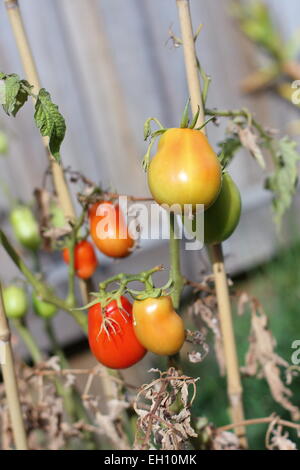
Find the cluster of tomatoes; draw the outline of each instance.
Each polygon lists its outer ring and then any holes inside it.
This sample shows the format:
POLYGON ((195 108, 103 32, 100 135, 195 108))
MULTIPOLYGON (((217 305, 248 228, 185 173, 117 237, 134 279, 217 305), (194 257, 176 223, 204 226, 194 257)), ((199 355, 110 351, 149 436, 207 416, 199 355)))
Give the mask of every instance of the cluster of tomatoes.
MULTIPOLYGON (((204 134, 198 130, 183 128, 174 128, 166 131, 160 139, 157 152, 150 163, 148 171, 148 182, 151 193, 158 204, 176 207, 188 204, 195 210, 198 203, 204 205, 204 243, 209 244, 221 243, 233 233, 239 221, 241 209, 241 201, 239 191, 228 173, 222 174, 220 162, 204 134)), ((143 300, 135 300, 132 306, 126 297, 122 297, 119 304, 113 299, 104 310, 99 302, 89 309, 89 341, 91 350, 100 362, 111 368, 122 368, 131 366, 142 358, 147 350, 160 355, 172 355, 177 353, 181 348, 185 339, 185 333, 183 321, 173 308, 172 300, 168 295, 155 298, 150 297, 143 300)))
MULTIPOLYGON (((154 199, 158 204, 181 207, 188 203, 194 210, 198 204, 204 205, 204 243, 209 244, 221 243, 230 236, 238 224, 241 210, 241 201, 239 191, 228 173, 223 174, 219 160, 204 134, 198 130, 187 128, 176 128, 166 130, 160 139, 157 152, 150 163, 148 170, 148 184, 154 199)), ((183 321, 174 309, 170 295, 155 297, 135 298, 133 306, 124 295, 118 299, 108 300, 103 307, 100 300, 88 309, 88 337, 91 350, 98 361, 111 368, 126 368, 136 363, 149 351, 161 355, 172 355, 177 353, 181 348, 185 339, 185 333, 183 321)), ((101 201, 92 205, 89 209, 90 236, 98 249, 107 256, 115 258, 124 258, 132 252, 134 241, 128 230, 124 216, 119 206, 111 202, 101 201)), ((11 220, 16 236, 21 243, 29 249, 36 250, 41 242, 38 227, 30 210, 23 206, 12 210, 11 220)), ((93 275, 97 267, 97 260, 93 244, 86 240, 81 240, 76 243, 74 251, 74 266, 77 277, 88 279, 93 275)), ((28 306, 25 292, 21 287, 9 286, 4 291, 4 302, 8 316, 15 318, 21 317, 26 313, 28 306)), ((42 317, 48 318, 56 314, 56 307, 43 301, 34 292, 32 300, 34 311, 42 317)), ((63 258, 66 263, 70 262, 70 250, 66 246, 63 250, 63 258)))

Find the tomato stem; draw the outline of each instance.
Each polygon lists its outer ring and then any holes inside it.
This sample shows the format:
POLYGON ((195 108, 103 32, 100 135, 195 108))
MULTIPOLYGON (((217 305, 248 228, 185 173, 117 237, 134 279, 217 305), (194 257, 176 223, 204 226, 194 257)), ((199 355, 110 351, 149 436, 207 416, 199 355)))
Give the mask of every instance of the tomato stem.
POLYGON ((183 277, 181 273, 180 262, 180 239, 176 237, 176 229, 177 225, 176 216, 173 211, 170 214, 170 267, 170 276, 173 282, 173 287, 172 291, 171 296, 175 310, 179 308, 181 292, 184 285, 184 281, 183 277))

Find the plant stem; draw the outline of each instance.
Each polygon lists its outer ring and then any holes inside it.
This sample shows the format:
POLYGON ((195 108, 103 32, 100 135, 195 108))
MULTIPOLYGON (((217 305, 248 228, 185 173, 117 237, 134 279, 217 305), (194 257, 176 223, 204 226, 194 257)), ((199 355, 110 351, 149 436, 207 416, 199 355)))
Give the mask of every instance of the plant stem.
POLYGON ((24 342, 31 356, 34 363, 37 364, 43 361, 43 356, 34 338, 31 333, 22 319, 13 319, 13 324, 20 336, 24 342))
POLYGON ((160 265, 138 274, 129 274, 121 273, 113 276, 100 283, 99 286, 100 289, 104 289, 108 287, 108 285, 114 282, 125 282, 127 283, 135 281, 145 282, 151 275, 163 269, 164 268, 160 265))
MULTIPOLYGON (((237 423, 240 426, 245 426, 259 424, 270 423, 274 421, 277 424, 283 426, 292 428, 298 430, 299 433, 300 431, 300 424, 291 422, 286 420, 283 420, 279 418, 277 420, 276 416, 271 416, 262 418, 257 418, 241 421, 243 422, 237 423)), ((216 429, 220 432, 227 431, 233 429, 234 425, 235 424, 227 424, 216 429)))
POLYGON ((7 402, 11 420, 12 429, 16 447, 19 450, 27 450, 28 448, 20 400, 14 363, 14 359, 10 340, 11 336, 9 327, 4 308, 2 294, 2 288, 0 282, 0 342, 2 361, 0 356, 0 361, 2 368, 3 379, 7 398, 7 402))
POLYGON ((173 282, 173 287, 171 296, 175 310, 179 308, 181 293, 184 283, 183 277, 181 273, 180 264, 180 239, 176 237, 176 225, 177 227, 176 215, 172 212, 170 215, 170 240, 169 244, 170 252, 170 276, 173 282))
MULTIPOLYGON (((232 413, 233 422, 241 422, 244 418, 243 407, 241 399, 242 391, 240 380, 238 363, 232 324, 232 319, 228 286, 222 253, 222 245, 217 245, 212 248, 212 262, 215 279, 216 290, 220 321, 223 337, 227 375, 228 392, 232 413)), ((189 0, 176 0, 178 9, 182 36, 188 86, 191 99, 191 106, 194 114, 200 109, 198 124, 199 127, 205 122, 205 114, 199 74, 198 68, 202 69, 200 63, 196 55, 189 0)), ((245 435, 245 428, 240 427, 235 429, 242 447, 247 447, 247 441, 245 435)), ((201 131, 205 133, 205 127, 201 131)))
POLYGON ((229 117, 240 117, 238 116, 244 117, 247 119, 251 118, 251 121, 253 125, 258 131, 261 136, 262 137, 267 140, 272 140, 272 138, 264 129, 258 122, 251 114, 247 109, 229 110, 209 109, 205 109, 205 114, 210 116, 229 117))
MULTIPOLYGON (((183 277, 181 273, 180 264, 180 239, 176 237, 176 231, 177 223, 176 216, 172 211, 170 214, 170 238, 169 242, 170 260, 170 277, 173 281, 172 290, 171 296, 174 308, 177 310, 180 304, 181 293, 184 285, 184 281, 183 277)), ((178 352, 177 354, 168 357, 168 367, 174 367, 179 369, 180 356, 178 352)))
POLYGON ((66 301, 66 303, 70 306, 74 307, 76 299, 75 298, 75 252, 76 236, 74 236, 74 231, 72 235, 72 236, 67 246, 69 254, 68 273, 68 280, 69 278, 68 287, 68 293, 66 301))

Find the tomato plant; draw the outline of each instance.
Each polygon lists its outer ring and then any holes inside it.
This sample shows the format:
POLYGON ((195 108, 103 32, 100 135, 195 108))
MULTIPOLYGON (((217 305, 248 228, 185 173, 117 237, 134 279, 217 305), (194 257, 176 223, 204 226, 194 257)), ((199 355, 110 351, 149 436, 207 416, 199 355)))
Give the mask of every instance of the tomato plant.
POLYGON ((181 318, 176 312, 173 307, 172 301, 170 296, 163 296, 158 298, 149 298, 142 300, 135 300, 133 306, 134 330, 137 337, 143 346, 150 351, 159 355, 172 355, 178 352, 181 348, 184 342, 185 338, 184 324, 181 318))
POLYGON ((103 314, 101 304, 98 303, 88 309, 88 334, 89 344, 92 352, 98 361, 108 367, 116 369, 121 369, 129 367, 136 363, 143 358, 146 353, 146 349, 141 344, 136 337, 133 326, 132 310, 132 306, 126 297, 122 296, 121 301, 122 308, 118 305, 116 300, 112 300, 105 308, 105 319, 103 314))
MULTIPOLYGON (((79 278, 86 279, 90 278, 94 273, 96 269, 98 264, 94 249, 92 244, 86 240, 82 240, 75 245, 74 254, 74 265, 76 273, 79 278)), ((69 250, 66 246, 63 251, 63 258, 67 265, 70 261, 70 257, 69 250)))
POLYGON ((225 173, 223 176, 222 187, 219 196, 212 206, 205 211, 204 216, 204 240, 206 244, 215 244, 220 243, 229 238, 236 228, 240 220, 241 208, 241 199, 239 191, 236 185, 229 174, 225 173))
POLYGON ((120 205, 114 205, 110 202, 102 202, 94 203, 90 209, 89 213, 91 237, 98 248, 102 253, 110 257, 117 258, 122 258, 128 256, 132 251, 134 245, 134 241, 127 228, 125 218, 119 206, 120 205))
POLYGON ((51 303, 45 302, 39 298, 37 294, 33 292, 32 298, 33 308, 35 313, 39 316, 45 318, 49 318, 53 317, 56 313, 57 311, 57 307, 51 303))
POLYGON ((34 251, 38 249, 40 245, 41 241, 38 224, 30 208, 24 205, 18 205, 11 211, 10 216, 10 221, 15 235, 18 241, 26 248, 34 251))
POLYGON ((14 285, 4 287, 3 292, 3 300, 6 314, 8 318, 19 318, 24 317, 28 309, 28 305, 26 293, 24 289, 14 285))
POLYGON ((207 208, 214 202, 218 195, 221 185, 221 167, 217 156, 210 145, 205 135, 198 130, 186 128, 170 128, 160 138, 157 152, 150 163, 148 171, 148 182, 151 193, 158 204, 166 204, 170 206, 178 203, 181 207, 185 204, 190 204, 195 208, 196 204, 204 204, 207 208))

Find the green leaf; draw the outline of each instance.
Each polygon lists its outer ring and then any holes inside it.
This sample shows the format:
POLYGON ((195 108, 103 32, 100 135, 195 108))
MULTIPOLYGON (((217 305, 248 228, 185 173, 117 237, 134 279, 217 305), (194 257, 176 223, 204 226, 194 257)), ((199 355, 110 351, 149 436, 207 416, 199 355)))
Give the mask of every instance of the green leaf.
POLYGON ((266 179, 265 188, 273 192, 273 199, 272 203, 275 223, 280 227, 283 216, 287 209, 291 206, 292 200, 296 190, 297 180, 297 164, 300 160, 300 154, 296 148, 298 144, 287 136, 285 136, 277 142, 275 151, 272 153, 276 170, 266 179))
POLYGON ((199 117, 200 112, 200 108, 198 104, 197 112, 195 114, 189 127, 190 129, 194 129, 199 117))
POLYGON ((60 152, 59 154, 60 147, 65 135, 66 127, 64 118, 60 113, 57 105, 52 102, 50 94, 43 88, 39 92, 35 107, 35 114, 34 116, 37 126, 40 130, 42 136, 49 136, 49 147, 51 153, 57 161, 60 161, 60 152))
POLYGON ((15 117, 17 113, 27 100, 31 89, 32 88, 26 80, 21 80, 19 76, 16 74, 7 75, 1 74, 2 78, 4 81, 5 90, 3 108, 5 112, 9 115, 11 114, 15 117))
POLYGON ((226 168, 232 160, 236 151, 241 147, 241 143, 239 138, 237 137, 228 137, 228 138, 218 144, 218 145, 221 149, 221 151, 218 156, 219 156, 220 161, 223 168, 226 168))

